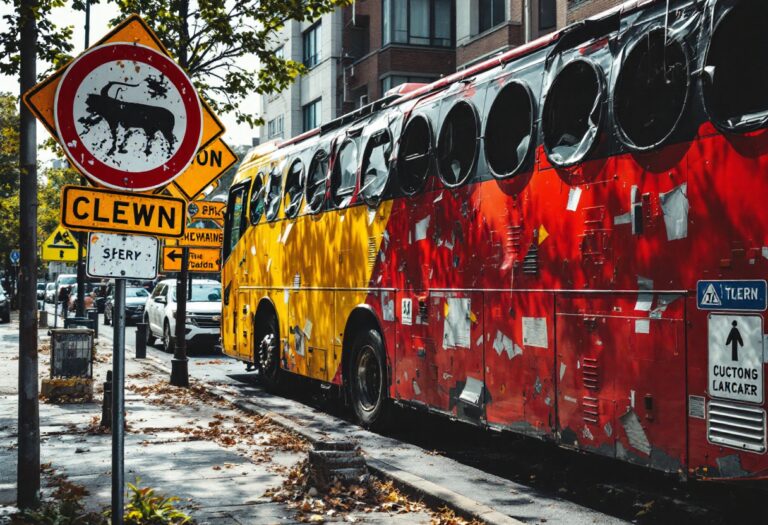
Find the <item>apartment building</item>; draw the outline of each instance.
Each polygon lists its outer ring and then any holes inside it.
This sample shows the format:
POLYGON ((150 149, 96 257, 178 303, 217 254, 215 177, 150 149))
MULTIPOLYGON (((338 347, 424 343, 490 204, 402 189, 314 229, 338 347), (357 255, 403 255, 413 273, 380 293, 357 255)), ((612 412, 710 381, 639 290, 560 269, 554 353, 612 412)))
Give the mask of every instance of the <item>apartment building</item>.
POLYGON ((350 6, 341 8, 313 23, 290 22, 277 37, 275 51, 305 64, 310 72, 281 94, 263 96, 263 108, 266 124, 261 131, 262 140, 291 137, 380 98, 390 89, 406 82, 430 82, 546 34, 620 4, 623 0, 358 0, 350 6))

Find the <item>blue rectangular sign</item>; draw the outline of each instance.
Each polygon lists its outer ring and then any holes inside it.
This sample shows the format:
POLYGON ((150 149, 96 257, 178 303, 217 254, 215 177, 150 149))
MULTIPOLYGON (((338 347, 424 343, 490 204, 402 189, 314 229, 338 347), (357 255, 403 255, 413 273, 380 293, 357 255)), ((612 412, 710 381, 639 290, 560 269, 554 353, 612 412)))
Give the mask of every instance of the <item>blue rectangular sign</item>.
POLYGON ((697 282, 697 305, 700 310, 750 311, 764 311, 768 306, 768 287, 765 280, 707 280, 697 282))

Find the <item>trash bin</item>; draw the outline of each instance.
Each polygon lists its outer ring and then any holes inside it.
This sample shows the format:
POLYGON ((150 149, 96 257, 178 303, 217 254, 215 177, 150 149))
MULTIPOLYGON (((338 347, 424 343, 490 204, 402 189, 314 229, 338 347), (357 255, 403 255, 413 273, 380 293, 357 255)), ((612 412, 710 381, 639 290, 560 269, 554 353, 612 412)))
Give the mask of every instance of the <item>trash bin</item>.
POLYGON ((93 340, 93 331, 86 328, 51 329, 51 377, 79 377, 92 378, 93 340))
POLYGON ((64 319, 64 328, 84 328, 93 330, 95 334, 95 321, 86 317, 69 317, 64 319))

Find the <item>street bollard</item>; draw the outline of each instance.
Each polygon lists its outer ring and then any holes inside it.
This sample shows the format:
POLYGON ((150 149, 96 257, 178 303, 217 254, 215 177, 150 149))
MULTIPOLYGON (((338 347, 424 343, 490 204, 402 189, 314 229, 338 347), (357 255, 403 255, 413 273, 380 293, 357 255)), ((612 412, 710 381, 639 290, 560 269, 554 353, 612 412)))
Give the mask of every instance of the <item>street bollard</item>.
POLYGON ((99 318, 97 309, 87 309, 87 317, 93 321, 94 333, 94 338, 98 338, 99 334, 99 318))
POLYGON ((142 359, 146 358, 146 345, 147 337, 146 339, 148 324, 140 322, 136 324, 135 358, 142 359))
POLYGON ((103 401, 102 408, 101 427, 107 428, 111 428, 111 422, 112 418, 111 414, 112 400, 112 372, 110 369, 107 373, 106 380, 103 385, 103 401))

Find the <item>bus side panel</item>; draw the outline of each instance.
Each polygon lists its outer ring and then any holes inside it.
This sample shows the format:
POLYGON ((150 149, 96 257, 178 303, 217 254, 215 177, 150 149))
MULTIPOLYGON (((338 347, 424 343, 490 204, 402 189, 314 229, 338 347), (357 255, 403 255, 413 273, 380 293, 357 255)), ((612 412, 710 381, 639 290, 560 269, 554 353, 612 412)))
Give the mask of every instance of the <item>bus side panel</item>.
POLYGON ((555 424, 554 355, 555 344, 553 314, 555 308, 552 293, 542 292, 505 291, 501 292, 486 292, 485 325, 485 364, 488 395, 487 415, 489 424, 540 438, 551 435, 555 424))
POLYGON ((288 309, 288 346, 296 356, 297 363, 304 361, 303 373, 311 378, 323 381, 330 381, 341 357, 334 359, 334 295, 332 291, 320 290, 298 289, 291 291, 290 303, 288 309))

